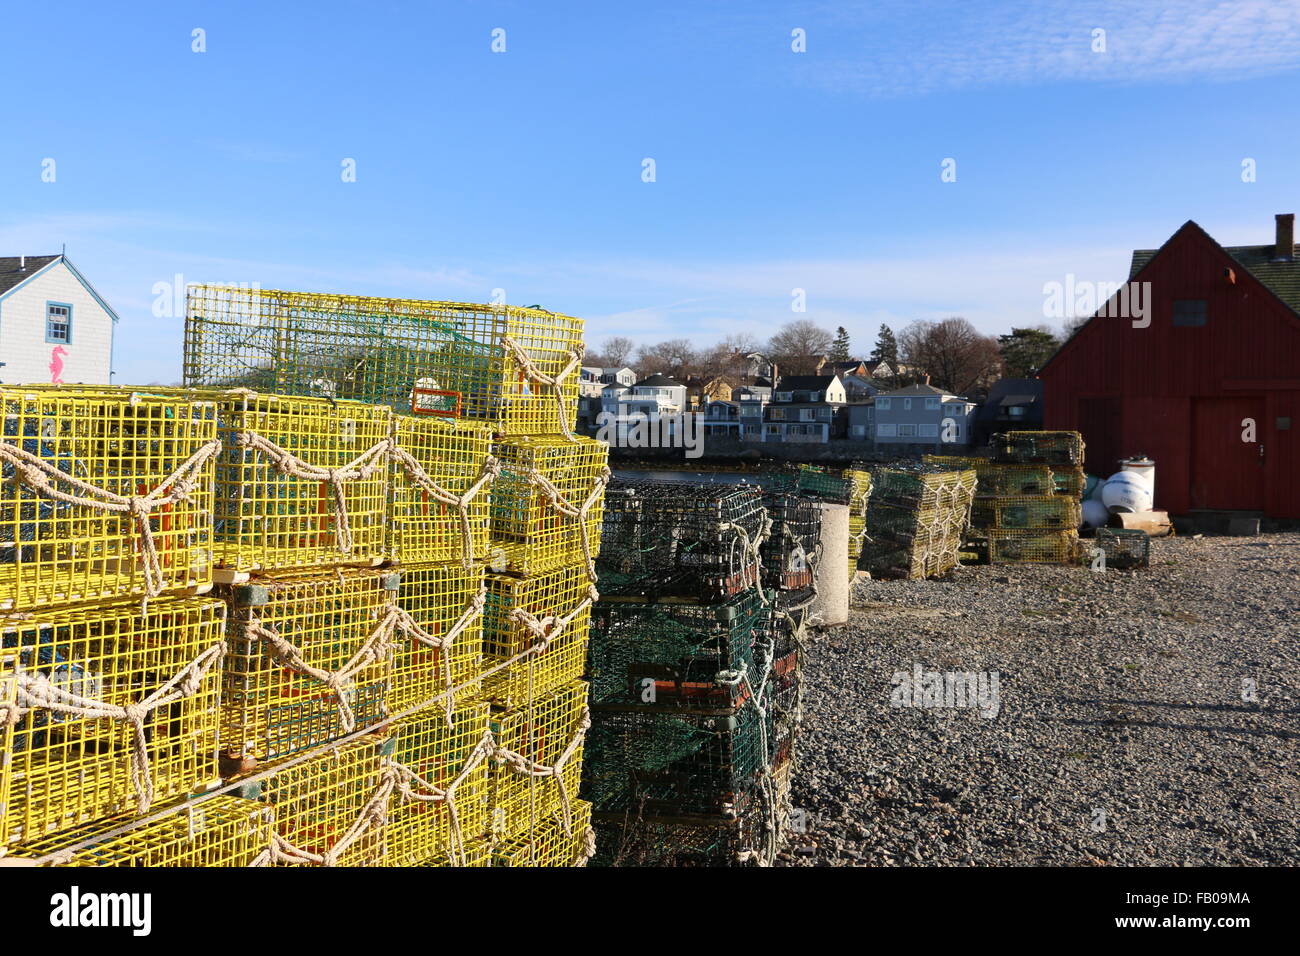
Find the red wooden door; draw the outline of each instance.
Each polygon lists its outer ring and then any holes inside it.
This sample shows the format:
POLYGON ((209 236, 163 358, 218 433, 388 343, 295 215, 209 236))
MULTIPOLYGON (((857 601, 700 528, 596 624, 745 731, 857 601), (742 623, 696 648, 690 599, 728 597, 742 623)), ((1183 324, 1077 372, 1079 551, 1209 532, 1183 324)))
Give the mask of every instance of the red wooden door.
POLYGON ((1265 505, 1264 455, 1269 451, 1264 444, 1264 403, 1261 398, 1249 397, 1193 398, 1192 457, 1190 499, 1192 508, 1224 510, 1263 510, 1265 505), (1246 419, 1254 420, 1256 441, 1252 443, 1243 441, 1246 419))

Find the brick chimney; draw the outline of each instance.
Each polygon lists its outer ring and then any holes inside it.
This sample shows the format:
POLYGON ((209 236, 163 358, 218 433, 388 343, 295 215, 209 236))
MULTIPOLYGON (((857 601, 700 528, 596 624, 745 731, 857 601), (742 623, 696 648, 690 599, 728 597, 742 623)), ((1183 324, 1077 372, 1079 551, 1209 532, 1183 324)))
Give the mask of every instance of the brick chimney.
POLYGON ((1294 228, 1295 214, 1275 214, 1276 234, 1274 261, 1292 261, 1294 253, 1294 228))

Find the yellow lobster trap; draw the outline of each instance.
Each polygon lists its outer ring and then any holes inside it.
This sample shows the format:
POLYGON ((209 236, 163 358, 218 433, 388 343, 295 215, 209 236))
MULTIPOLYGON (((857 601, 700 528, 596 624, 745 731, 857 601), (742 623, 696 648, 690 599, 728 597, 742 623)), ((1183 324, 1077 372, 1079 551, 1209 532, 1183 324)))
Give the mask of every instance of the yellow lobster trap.
POLYGON ((187 386, 244 387, 287 394, 353 399, 389 406, 399 411, 459 417, 490 424, 501 434, 571 434, 576 415, 583 331, 583 320, 535 308, 204 286, 189 287, 185 335, 184 381, 187 386))
POLYGON ((174 814, 138 826, 116 836, 112 833, 127 821, 116 817, 25 845, 8 856, 13 859, 29 859, 42 865, 77 867, 246 867, 270 848, 274 826, 274 808, 247 799, 218 795, 190 802, 174 814))
POLYGON ((488 706, 484 703, 466 703, 449 717, 439 708, 431 708, 389 725, 393 743, 385 768, 393 783, 386 835, 387 864, 391 866, 421 865, 444 858, 453 865, 470 865, 474 842, 488 834, 488 766, 495 747, 488 726, 488 706))
POLYGON ((487 575, 487 592, 484 613, 484 697, 499 707, 509 710, 521 706, 531 699, 580 678, 584 672, 592 603, 597 595, 583 567, 569 567, 537 576, 487 575))
POLYGON ((589 438, 567 439, 529 436, 503 440, 494 447, 501 466, 491 498, 492 552, 488 561, 493 570, 535 575, 576 563, 585 566, 594 582, 594 560, 599 550, 605 488, 610 478, 607 443, 589 438))
POLYGON ((385 767, 386 756, 392 751, 392 740, 384 734, 366 734, 348 742, 329 747, 299 763, 280 769, 269 779, 242 787, 241 795, 257 799, 275 809, 275 828, 269 848, 251 865, 381 866, 384 858, 384 830, 393 782, 385 767))
POLYGON ((1006 530, 1016 529, 1027 530, 1076 530, 1081 523, 1081 505, 1078 499, 1062 495, 1040 495, 1036 496, 1007 496, 991 498, 976 498, 972 508, 971 525, 978 528, 1006 530))
POLYGON ((187 590, 196 594, 212 586, 212 520, 214 464, 220 449, 216 432, 216 407, 209 401, 108 388, 82 390, 58 386, 0 387, 0 575, 0 608, 15 609, 187 590))
POLYGON ((224 445, 215 470, 215 579, 223 583, 240 583, 254 570, 269 571, 348 564, 371 565, 381 562, 385 554, 391 415, 389 408, 358 403, 262 394, 244 390, 199 393, 218 405, 218 436, 224 445))
POLYGON ((467 564, 487 558, 489 534, 489 495, 499 467, 491 452, 491 427, 439 417, 420 418, 408 415, 394 415, 387 555, 398 562, 458 561, 467 564))
POLYGON ((217 713, 224 651, 224 603, 214 598, 162 596, 143 609, 134 601, 28 613, 0 623, 0 845, 26 842, 116 813, 141 813, 159 802, 210 788, 219 781, 217 765, 217 713))
POLYGON ((989 558, 991 564, 1045 563, 1058 564, 1073 564, 1081 561, 1081 555, 1078 536, 1075 530, 1046 531, 1042 530, 994 530, 987 530, 989 558))
POLYGON ((403 626, 395 639, 394 661, 387 703, 388 713, 399 714, 419 705, 434 705, 448 712, 456 701, 478 693, 480 686, 476 679, 482 668, 482 615, 486 599, 486 585, 482 565, 466 568, 458 563, 403 565, 397 603, 404 615, 403 626))
POLYGON ((387 716, 386 695, 393 673, 394 648, 402 623, 395 607, 398 575, 374 568, 314 572, 223 589, 231 604, 221 710, 222 758, 228 772, 248 770, 254 763, 296 753, 353 732, 387 716))
POLYGON ((575 800, 573 806, 572 825, 567 828, 559 821, 544 822, 535 829, 507 836, 499 842, 494 851, 492 865, 506 867, 563 867, 584 866, 596 850, 595 835, 591 825, 592 804, 583 800, 575 800))
POLYGON ((858 560, 862 550, 866 528, 867 513, 872 485, 871 473, 864 469, 846 468, 842 474, 849 485, 849 523, 848 568, 850 581, 856 576, 858 560))
POLYGON ((517 833, 554 819, 571 826, 573 809, 581 782, 584 739, 591 723, 587 705, 588 687, 585 681, 575 681, 555 691, 532 700, 512 710, 493 714, 491 724, 497 747, 491 772, 493 828, 499 832, 517 833))

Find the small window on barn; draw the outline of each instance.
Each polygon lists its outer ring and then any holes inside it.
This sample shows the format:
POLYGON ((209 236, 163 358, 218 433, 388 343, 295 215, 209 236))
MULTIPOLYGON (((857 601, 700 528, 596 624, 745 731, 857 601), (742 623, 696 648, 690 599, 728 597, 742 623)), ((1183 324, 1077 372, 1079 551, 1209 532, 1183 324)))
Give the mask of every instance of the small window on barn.
POLYGON ((72 306, 64 303, 47 302, 47 317, 46 342, 54 344, 69 344, 71 337, 72 306))
POLYGON ((1200 327, 1207 325, 1206 300, 1174 300, 1173 325, 1177 327, 1200 327))

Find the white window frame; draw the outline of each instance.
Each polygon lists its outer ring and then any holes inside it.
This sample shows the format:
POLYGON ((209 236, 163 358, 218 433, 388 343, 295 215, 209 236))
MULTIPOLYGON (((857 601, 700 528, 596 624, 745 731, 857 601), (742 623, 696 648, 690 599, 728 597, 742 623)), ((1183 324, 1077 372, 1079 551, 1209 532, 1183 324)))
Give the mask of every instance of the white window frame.
POLYGON ((875 404, 876 409, 883 411, 887 411, 891 410, 891 399, 886 397, 878 397, 875 404))
POLYGON ((917 425, 909 423, 898 424, 898 433, 897 437, 904 438, 908 438, 917 437, 916 433, 917 425))
POLYGON ((937 397, 927 397, 925 406, 926 410, 939 410, 940 406, 940 399, 937 397))
POLYGON ((897 437, 897 425, 893 424, 878 424, 876 427, 876 433, 878 438, 888 438, 897 437))

